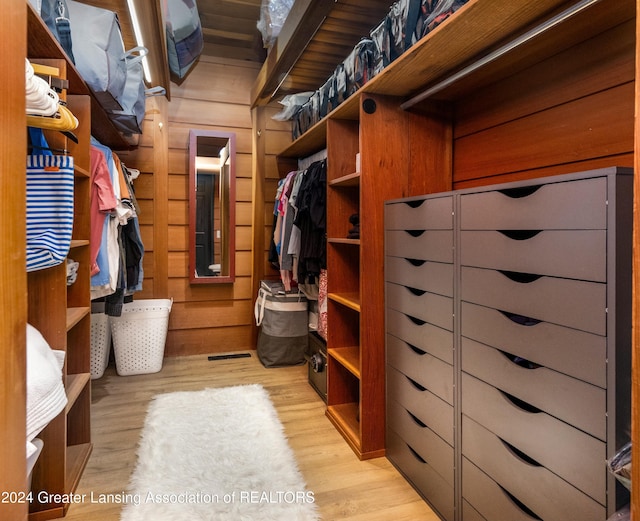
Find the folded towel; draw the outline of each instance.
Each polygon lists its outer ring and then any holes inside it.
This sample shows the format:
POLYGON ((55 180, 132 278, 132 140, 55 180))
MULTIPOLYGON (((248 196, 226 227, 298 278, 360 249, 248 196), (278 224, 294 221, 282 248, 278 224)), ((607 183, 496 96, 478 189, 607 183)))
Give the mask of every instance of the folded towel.
POLYGON ((27 323, 27 412, 26 423, 27 445, 27 457, 34 452, 35 447, 31 442, 41 430, 64 409, 67 403, 67 398, 62 378, 65 352, 51 349, 49 345, 40 332, 33 326, 27 323))

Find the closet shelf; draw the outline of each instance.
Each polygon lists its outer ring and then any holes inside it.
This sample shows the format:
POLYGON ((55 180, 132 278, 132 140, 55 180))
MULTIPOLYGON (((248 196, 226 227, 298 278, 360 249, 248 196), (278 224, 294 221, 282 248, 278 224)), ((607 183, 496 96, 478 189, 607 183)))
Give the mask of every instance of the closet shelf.
POLYGON ((343 436, 347 442, 357 454, 361 452, 360 435, 360 426, 357 420, 359 411, 359 404, 355 402, 341 404, 328 406, 326 415, 336 428, 343 436))
POLYGON ((71 491, 76 490, 85 467, 92 451, 92 443, 83 443, 85 444, 69 445, 67 448, 66 473, 66 481, 67 489, 71 491))
POLYGON ((127 150, 131 148, 129 144, 113 125, 107 114, 101 106, 82 78, 79 72, 69 59, 57 40, 53 37, 42 19, 36 12, 29 2, 27 2, 27 31, 29 36, 27 40, 27 56, 34 59, 41 58, 66 60, 66 77, 69 82, 69 94, 91 95, 91 116, 92 134, 103 144, 115 150, 127 150))
POLYGON ((82 239, 84 240, 72 240, 70 245, 70 249, 85 247, 90 245, 90 240, 86 240, 82 239))
POLYGON ((635 13, 628 2, 597 2, 570 18, 570 24, 563 22, 520 45, 517 53, 507 52, 496 60, 484 63, 483 59, 499 46, 509 46, 534 25, 542 24, 567 6, 566 0, 542 0, 524 5, 510 0, 496 0, 489 2, 470 0, 457 13, 424 37, 325 117, 296 139, 279 155, 283 157, 302 157, 325 147, 326 119, 357 119, 362 94, 378 94, 408 99, 436 85, 445 85, 437 94, 437 100, 454 100, 466 95, 484 85, 509 76, 580 41, 582 34, 597 34, 634 18, 635 13), (456 75, 466 68, 473 68, 473 72, 458 79, 456 75), (482 35, 481 45, 477 35, 482 35), (449 78, 456 80, 449 85, 449 78))
POLYGON ((72 307, 67 309, 66 316, 67 314, 66 323, 66 330, 68 331, 72 329, 76 325, 85 317, 90 314, 90 307, 72 307))
POLYGON ((329 186, 336 187, 355 187, 360 185, 360 181, 361 173, 359 172, 354 172, 354 173, 332 180, 328 182, 329 186))
POLYGON ((91 176, 90 172, 84 168, 74 165, 74 174, 76 177, 83 178, 90 178, 91 176))
POLYGON ((68 413, 73 407, 76 401, 82 392, 90 382, 91 377, 91 373, 80 373, 74 374, 67 375, 65 388, 68 402, 66 406, 66 412, 68 413))
POLYGON ((349 347, 330 348, 327 353, 338 362, 357 378, 360 379, 360 350, 358 346, 353 346, 349 347))
POLYGON ((360 312, 360 297, 358 293, 328 293, 328 298, 333 301, 358 312, 360 312))
POLYGON ((356 246, 360 246, 360 239, 337 238, 336 238, 328 238, 327 241, 328 243, 337 244, 348 244, 356 246))

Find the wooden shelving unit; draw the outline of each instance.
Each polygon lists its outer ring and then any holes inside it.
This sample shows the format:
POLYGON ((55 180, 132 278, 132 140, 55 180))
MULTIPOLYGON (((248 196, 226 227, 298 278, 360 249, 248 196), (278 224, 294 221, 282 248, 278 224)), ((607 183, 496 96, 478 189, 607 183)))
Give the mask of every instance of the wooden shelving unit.
POLYGON ((361 459, 384 454, 384 316, 377 311, 384 308, 382 222, 383 200, 446 191, 454 188, 568 172, 610 165, 612 160, 625 167, 633 158, 631 118, 619 117, 634 112, 627 96, 633 76, 625 60, 634 50, 630 44, 636 14, 633 1, 587 3, 562 0, 543 0, 539 2, 470 0, 452 17, 435 29, 279 154, 279 160, 303 157, 327 147, 327 225, 328 313, 328 416, 361 459), (568 121, 579 120, 574 132, 562 128, 550 107, 574 100, 576 85, 592 105, 573 108, 568 121), (590 75, 584 71, 568 71, 567 65, 597 52, 603 55, 590 66, 612 58, 610 74, 590 75), (349 214, 360 213, 361 233, 359 241, 346 240, 349 214), (595 77, 602 83, 601 90, 617 87, 616 103, 597 102, 595 77), (349 371, 340 350, 357 347, 359 372, 349 371), (530 145, 532 132, 540 131, 540 124, 555 131, 552 138, 544 134, 548 146, 530 145), (602 112, 606 123, 583 115, 614 105, 613 118, 602 112), (526 111, 533 104, 548 112, 541 123, 526 111), (532 86, 523 100, 517 100, 523 85, 540 84, 538 93, 532 86), (523 119, 516 135, 505 122, 523 119), (590 37, 603 34, 600 46, 589 48, 590 37), (504 134, 491 133, 498 124, 505 124, 504 134), (358 152, 362 163, 356 175, 355 157, 358 152), (497 160, 508 152, 510 162, 497 160), (603 133, 600 138, 593 132, 594 127, 603 133), (563 85, 554 91, 551 82, 563 85), (561 75, 580 79, 572 82, 561 75))
MULTIPOLYGON (((90 300, 89 247, 90 225, 89 210, 90 188, 90 172, 91 100, 88 94, 74 94, 70 94, 65 92, 67 105, 80 123, 74 133, 78 139, 77 144, 56 131, 45 131, 48 143, 53 148, 65 149, 74 159, 74 225, 69 257, 79 263, 76 282, 67 287, 66 263, 47 269, 35 271, 28 274, 28 321, 41 332, 53 349, 63 350, 66 354, 63 374, 68 402, 65 409, 38 435, 44 442, 43 450, 33 472, 32 485, 35 499, 30 506, 30 519, 36 521, 64 516, 68 505, 63 503, 39 503, 37 491, 46 491, 49 498, 53 494, 68 494, 74 491, 91 453, 90 416, 90 300)), ((63 78, 68 66, 65 60, 46 59, 30 56, 31 61, 56 66, 60 71, 63 78)))
POLYGON ((115 150, 128 149, 129 145, 111 123, 58 43, 29 4, 27 4, 28 56, 30 61, 55 67, 69 83, 69 89, 60 96, 78 120, 79 126, 74 132, 77 142, 55 131, 44 131, 50 148, 66 150, 74 159, 74 220, 71 245, 68 257, 79 263, 76 281, 68 287, 65 263, 46 269, 28 273, 28 321, 41 332, 52 348, 66 352, 63 374, 68 402, 64 410, 38 435, 44 442, 44 448, 32 473, 32 488, 34 500, 30 505, 29 520, 37 521, 65 516, 68 507, 66 503, 39 503, 37 491, 47 491, 46 497, 51 498, 54 494, 67 495, 75 491, 92 450, 91 436, 90 311, 90 200, 91 183, 90 140, 92 135, 104 144, 115 150))

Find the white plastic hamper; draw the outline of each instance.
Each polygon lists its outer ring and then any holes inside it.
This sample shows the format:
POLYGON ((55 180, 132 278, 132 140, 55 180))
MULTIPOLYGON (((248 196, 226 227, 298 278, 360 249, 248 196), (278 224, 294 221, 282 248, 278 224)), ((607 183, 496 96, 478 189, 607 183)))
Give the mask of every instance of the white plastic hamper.
POLYGON ((91 314, 91 335, 90 339, 91 345, 90 361, 91 369, 91 379, 97 379, 102 377, 109 361, 109 356, 111 345, 111 330, 109 322, 109 316, 102 312, 96 312, 91 314))
POLYGON ((172 299, 146 299, 124 304, 121 317, 110 317, 111 329, 117 373, 122 376, 159 372, 162 368, 170 312, 172 305, 172 299))

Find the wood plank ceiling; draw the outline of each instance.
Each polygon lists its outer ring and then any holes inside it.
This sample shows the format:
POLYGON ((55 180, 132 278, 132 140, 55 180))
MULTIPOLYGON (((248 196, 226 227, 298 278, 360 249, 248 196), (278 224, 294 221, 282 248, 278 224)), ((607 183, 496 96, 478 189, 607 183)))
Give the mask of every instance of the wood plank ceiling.
POLYGON ((260 17, 261 0, 198 0, 197 4, 201 22, 205 44, 203 55, 218 56, 262 63, 267 55, 263 44, 262 36, 257 27, 257 23, 260 17))

